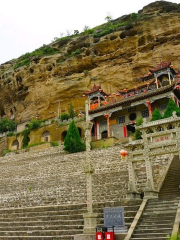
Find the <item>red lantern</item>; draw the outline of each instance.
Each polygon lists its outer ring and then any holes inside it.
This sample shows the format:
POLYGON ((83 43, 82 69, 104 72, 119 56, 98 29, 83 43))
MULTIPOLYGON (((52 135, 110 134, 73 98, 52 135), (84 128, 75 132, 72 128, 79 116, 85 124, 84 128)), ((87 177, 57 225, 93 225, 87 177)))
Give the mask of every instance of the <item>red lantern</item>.
POLYGON ((119 97, 121 95, 118 93, 117 92, 116 97, 119 97))
POLYGON ((127 89, 122 90, 125 92, 127 92, 127 89))
POLYGON ((170 65, 170 68, 173 68, 173 65, 170 65))
POLYGON ((180 88, 178 84, 175 88, 178 89, 180 88))
POLYGON ((124 159, 125 159, 128 154, 129 153, 125 150, 123 148, 120 152, 121 157, 124 159))
POLYGON ((179 78, 180 78, 180 75, 176 76, 179 78))
POLYGON ((108 96, 105 96, 105 100, 107 97, 108 96))
POLYGON ((150 72, 147 74, 150 76, 153 74, 150 72))
POLYGON ((107 97, 112 98, 112 96, 110 95, 107 97))
POLYGON ((107 118, 109 115, 110 114, 106 113, 103 115, 107 118))
POLYGON ((80 113, 79 112, 78 117, 82 117, 82 114, 80 113))
POLYGON ((150 101, 146 101, 147 104, 150 104, 150 101))

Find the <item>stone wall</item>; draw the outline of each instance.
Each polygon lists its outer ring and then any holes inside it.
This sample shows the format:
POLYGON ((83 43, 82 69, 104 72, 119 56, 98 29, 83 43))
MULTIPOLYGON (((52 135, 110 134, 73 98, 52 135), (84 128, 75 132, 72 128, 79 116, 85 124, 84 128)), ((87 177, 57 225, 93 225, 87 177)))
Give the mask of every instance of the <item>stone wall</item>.
MULTIPOLYGON (((65 154, 61 147, 52 147, 48 149, 40 151, 29 152, 21 154, 11 154, 0 158, 1 173, 0 178, 0 207, 16 207, 31 206, 53 204, 69 204, 86 203, 86 177, 83 171, 83 164, 85 160, 85 152, 70 154, 65 154)), ((95 172, 93 175, 93 202, 119 201, 120 198, 125 198, 128 185, 128 177, 127 162, 119 157, 119 146, 104 149, 91 151, 92 161, 95 167, 95 172)), ((142 162, 136 166, 136 171, 138 178, 138 189, 141 190, 146 178, 144 172, 143 162, 142 162)), ((167 162, 168 158, 164 159, 163 157, 155 160, 153 169, 155 174, 163 173, 167 162)))
POLYGON ((7 149, 7 137, 5 136, 3 137, 1 137, 0 140, 0 156, 2 156, 3 152, 3 151, 7 149))

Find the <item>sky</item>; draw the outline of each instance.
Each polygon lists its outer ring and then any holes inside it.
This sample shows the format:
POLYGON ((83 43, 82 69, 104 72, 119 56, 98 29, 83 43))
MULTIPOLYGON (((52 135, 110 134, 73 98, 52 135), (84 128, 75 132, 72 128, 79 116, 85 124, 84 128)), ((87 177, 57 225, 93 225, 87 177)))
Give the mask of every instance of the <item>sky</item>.
MULTIPOLYGON (((112 19, 115 19, 123 15, 138 11, 148 4, 154 1, 152 0, 0 0, 0 64, 4 63, 14 58, 17 58, 23 54, 30 52, 40 47, 44 44, 48 44, 52 42, 56 36, 60 39, 62 32, 65 37, 69 31, 72 35, 75 29, 82 33, 84 26, 94 27, 104 23, 106 16, 111 15, 112 19)), ((180 3, 180 0, 173 0, 171 2, 180 3)))

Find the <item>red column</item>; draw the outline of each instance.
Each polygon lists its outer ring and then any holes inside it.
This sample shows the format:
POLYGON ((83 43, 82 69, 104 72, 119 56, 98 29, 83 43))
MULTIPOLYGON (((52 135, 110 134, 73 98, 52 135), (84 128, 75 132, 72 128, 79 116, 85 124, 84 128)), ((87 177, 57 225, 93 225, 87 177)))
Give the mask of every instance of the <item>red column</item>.
POLYGON ((110 137, 110 127, 109 118, 109 114, 104 114, 104 115, 107 119, 107 129, 108 137, 110 137))
POLYGON ((94 126, 95 128, 95 140, 97 140, 97 122, 96 121, 94 126))
POLYGON ((123 127, 123 133, 125 139, 127 136, 127 129, 126 125, 124 126, 123 127))
POLYGON ((150 120, 152 117, 152 106, 150 101, 148 101, 146 102, 148 106, 149 116, 150 120))

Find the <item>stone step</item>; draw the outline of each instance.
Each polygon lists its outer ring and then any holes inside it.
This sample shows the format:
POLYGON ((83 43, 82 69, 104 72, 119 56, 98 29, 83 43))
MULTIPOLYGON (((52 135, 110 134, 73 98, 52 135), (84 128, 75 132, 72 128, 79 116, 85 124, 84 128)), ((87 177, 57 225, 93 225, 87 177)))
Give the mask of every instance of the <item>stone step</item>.
POLYGON ((3 231, 31 231, 35 232, 33 231, 46 230, 70 230, 74 229, 75 226, 77 230, 80 229, 82 230, 83 228, 83 224, 79 225, 59 225, 61 224, 56 225, 52 225, 44 224, 40 226, 39 227, 39 223, 37 226, 37 223, 32 226, 29 226, 27 222, 27 225, 22 225, 22 226, 20 225, 16 226, 12 223, 11 225, 1 226, 0 224, 0 232, 3 231))
MULTIPOLYGON (((53 216, 54 215, 50 216, 52 215, 39 216, 38 219, 40 221, 61 220, 71 220, 72 218, 77 219, 82 219, 82 214, 74 214, 73 216, 69 215, 65 215, 53 216)), ((26 220, 33 221, 34 221, 38 218, 36 217, 32 217, 34 216, 29 217, 29 216, 27 217, 18 217, 19 222, 20 221, 25 221, 23 220, 28 221, 26 220)), ((12 218, 10 217, 2 218, 1 216, 0 221, 0 222, 6 219, 7 223, 9 221, 12 221, 12 218)))
POLYGON ((5 218, 3 222, 0 222, 0 226, 3 227, 8 226, 12 226, 16 227, 17 226, 42 226, 46 225, 53 226, 59 225, 60 226, 64 225, 68 225, 68 224, 73 226, 75 227, 77 225, 82 225, 84 224, 84 220, 83 219, 77 220, 79 219, 75 220, 60 220, 52 221, 54 220, 48 221, 38 221, 38 219, 37 219, 34 221, 18 221, 18 219, 13 219, 13 221, 7 222, 6 223, 6 219, 5 218))
POLYGON ((172 228, 147 228, 149 229, 143 228, 142 227, 140 228, 135 230, 133 234, 133 235, 136 234, 142 234, 140 233, 144 234, 147 233, 145 234, 154 233, 159 233, 159 232, 163 233, 167 233, 172 232, 172 228))
POLYGON ((70 229, 68 230, 41 230, 35 231, 37 230, 33 231, 0 231, 0 235, 1 237, 6 236, 53 236, 55 238, 56 236, 67 235, 65 236, 70 235, 80 234, 84 231, 75 229, 70 229))
POLYGON ((56 237, 50 236, 6 236, 0 237, 0 240, 72 240, 74 239, 74 235, 63 235, 59 236, 54 236, 56 237))
POLYGON ((145 238, 143 239, 149 238, 164 237, 164 235, 167 239, 167 235, 170 234, 171 234, 172 230, 171 228, 171 231, 164 233, 143 233, 133 234, 132 237, 135 238, 145 238))
POLYGON ((131 237, 131 240, 167 240, 167 236, 151 237, 153 236, 149 237, 144 236, 140 237, 131 237))

